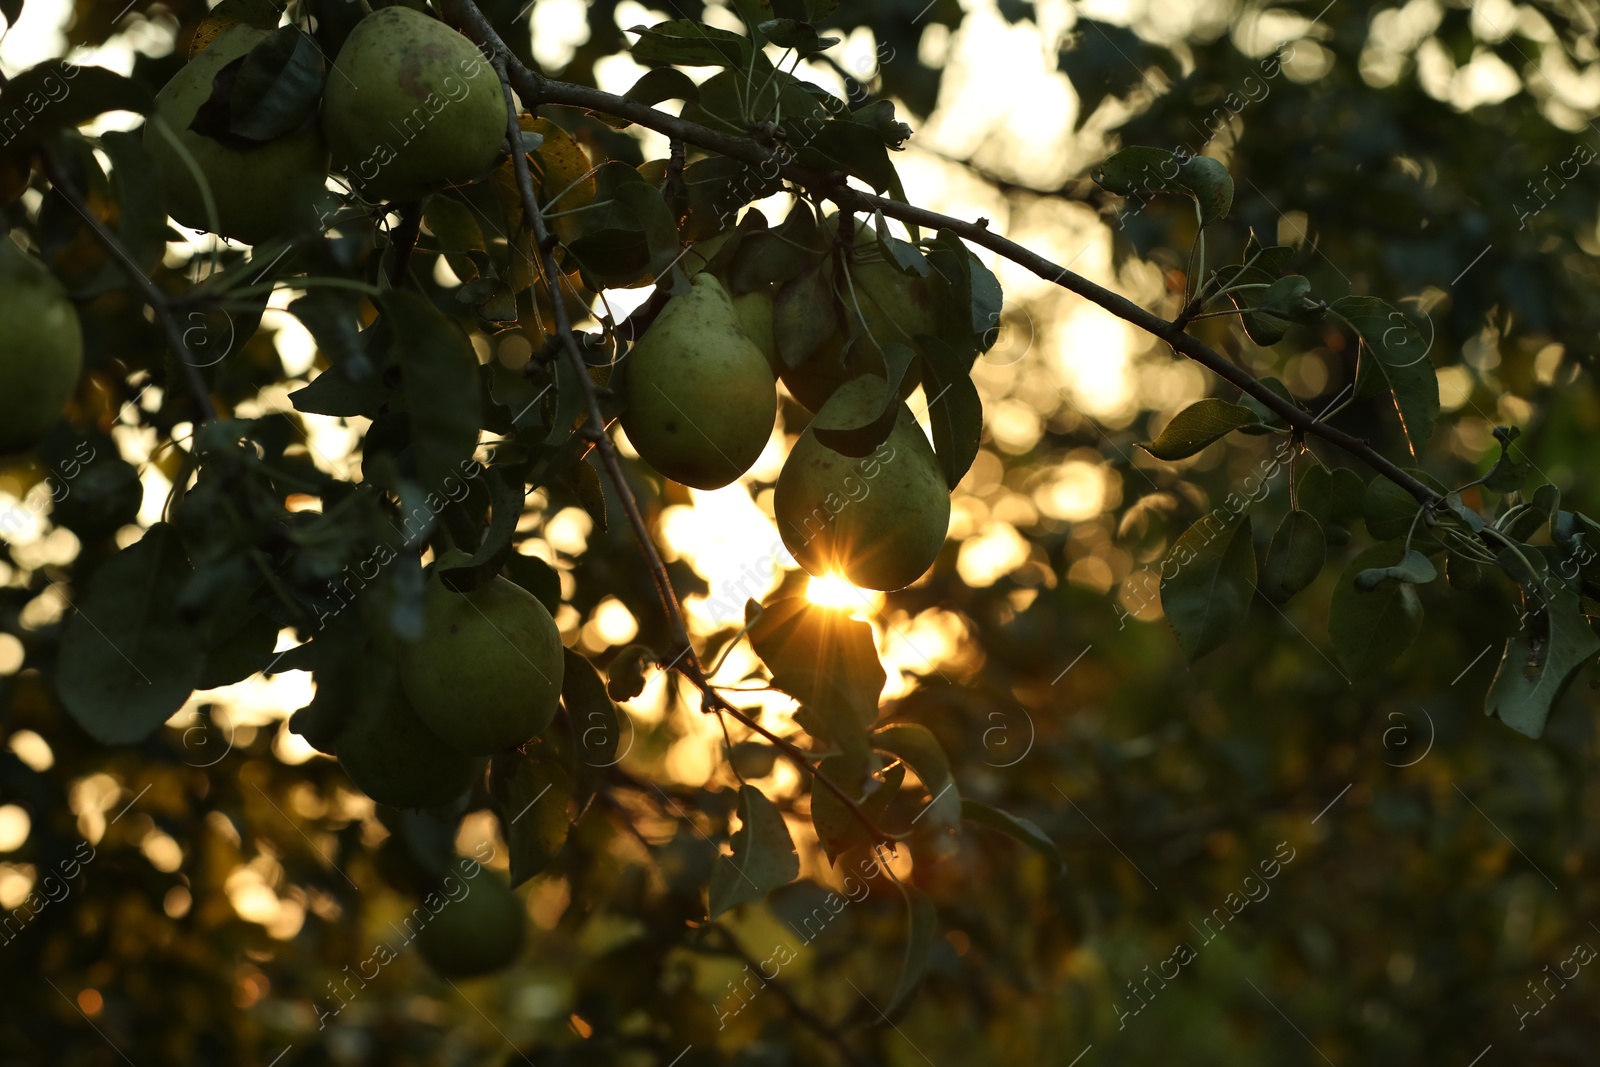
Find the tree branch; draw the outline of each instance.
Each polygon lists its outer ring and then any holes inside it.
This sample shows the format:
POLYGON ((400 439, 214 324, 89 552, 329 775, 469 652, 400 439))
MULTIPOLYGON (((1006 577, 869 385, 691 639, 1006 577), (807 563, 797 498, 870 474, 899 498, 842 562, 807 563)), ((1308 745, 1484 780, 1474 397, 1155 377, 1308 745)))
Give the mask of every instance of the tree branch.
POLYGON ((97 240, 108 252, 151 308, 166 335, 168 343, 181 365, 198 412, 196 423, 215 420, 215 413, 207 386, 196 365, 191 360, 183 329, 173 316, 166 296, 144 272, 118 239, 88 207, 76 190, 67 182, 56 161, 48 151, 41 150, 39 154, 43 170, 52 187, 84 220, 97 240))

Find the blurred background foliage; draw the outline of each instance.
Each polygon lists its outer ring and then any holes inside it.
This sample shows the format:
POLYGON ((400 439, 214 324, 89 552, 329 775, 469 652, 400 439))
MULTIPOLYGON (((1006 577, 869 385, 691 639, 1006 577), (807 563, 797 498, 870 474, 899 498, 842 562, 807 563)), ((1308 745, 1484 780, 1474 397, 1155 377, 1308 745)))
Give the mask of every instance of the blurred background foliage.
MULTIPOLYGON (((815 919, 841 875, 802 841, 803 880, 708 928, 701 891, 735 802, 713 724, 658 670, 624 707, 633 743, 553 868, 522 889, 535 931, 518 965, 496 977, 447 984, 406 951, 374 977, 351 978, 409 907, 402 839, 506 852, 485 810, 445 824, 378 811, 284 725, 311 692, 299 670, 204 692, 148 743, 102 749, 64 715, 53 692, 54 653, 79 571, 161 515, 180 462, 182 403, 167 408, 159 333, 114 285, 82 309, 93 363, 69 421, 30 464, 1 469, 0 676, 6 746, 0 760, 0 1063, 436 1064, 440 1063, 799 1064, 836 1062, 841 1039, 863 1063, 1084 1063, 1479 1063, 1589 1063, 1599 1042, 1590 972, 1550 981, 1581 943, 1597 944, 1594 692, 1586 675, 1535 743, 1482 716, 1482 694, 1517 615, 1509 586, 1423 594, 1431 613, 1416 644, 1383 677, 1344 677, 1323 624, 1337 566, 1283 611, 1260 598, 1235 641, 1189 668, 1161 617, 1152 572, 1178 533, 1258 470, 1275 440, 1238 437, 1180 463, 1158 464, 1133 447, 1214 386, 1202 373, 1087 303, 994 262, 1009 298, 1001 341, 974 368, 987 416, 983 451, 956 495, 948 550, 929 579, 893 595, 812 590, 871 623, 890 674, 884 718, 926 724, 946 746, 961 793, 1027 816, 1060 845, 1068 870, 978 827, 955 843, 915 840, 896 868, 935 900, 940 922, 928 980, 890 1027, 882 1021, 907 931, 899 896, 881 882, 823 924, 815 919), (20 928, 3 918, 53 875, 66 889, 20 928), (780 945, 794 948, 775 989, 742 984, 780 945)), ((1087 169, 1121 143, 1202 150, 1227 162, 1238 183, 1226 263, 1250 231, 1289 245, 1319 294, 1374 293, 1402 306, 1431 344, 1447 415, 1419 465, 1449 485, 1472 481, 1494 461, 1493 425, 1522 427, 1515 454, 1583 511, 1595 511, 1596 170, 1592 120, 1600 111, 1600 51, 1590 7, 1505 0, 1280 6, 1180 0, 1099 4, 862 0, 831 17, 845 43, 804 72, 841 92, 892 97, 918 132, 898 162, 913 203, 972 217, 1171 316, 1194 226, 1181 200, 1124 203, 1090 184, 1087 169)), ((563 636, 603 665, 632 642, 664 646, 666 633, 624 523, 601 529, 577 487, 554 485, 529 501, 519 548, 560 572, 563 636)), ((767 544, 780 441, 745 480, 719 493, 691 492, 636 472, 699 638, 725 639, 743 602, 782 580, 754 563, 767 544)), ((0 45, 8 75, 51 54, 112 66, 156 88, 176 69, 204 5, 28 2, 0 45)), ((517 52, 549 73, 621 92, 643 71, 622 53, 626 28, 679 16, 736 24, 721 5, 498 0, 483 6, 517 52)), ((347 475, 354 421, 295 414, 283 398, 328 362, 275 296, 250 342, 216 368, 213 387, 240 415, 288 412, 278 463, 347 475)), ((1351 383, 1354 340, 1334 328, 1260 349, 1224 318, 1195 331, 1317 410, 1351 383)), ((617 158, 660 159, 665 142, 564 114, 555 119, 617 158)), ((744 767, 802 824, 809 797, 791 769, 744 767)), ((1362 402, 1340 424, 1401 455, 1391 411, 1362 402)), ((90 274, 102 255, 63 221, 51 265, 90 274)), ((1259 546, 1290 504, 1286 470, 1251 510, 1259 546)), ((311 0, 331 44, 354 5, 311 0)), ((180 277, 198 244, 167 246, 165 265, 180 277)), ((512 366, 530 344, 503 335, 493 355, 512 366)), ((906 827, 920 804, 910 792, 885 821, 906 827)), ((781 723, 789 705, 769 692, 749 695, 781 723)), ((451 286, 424 246, 414 272, 451 286)), ((735 650, 723 677, 757 671, 753 657, 735 650)), ((30 191, 17 210, 61 212, 30 191)))

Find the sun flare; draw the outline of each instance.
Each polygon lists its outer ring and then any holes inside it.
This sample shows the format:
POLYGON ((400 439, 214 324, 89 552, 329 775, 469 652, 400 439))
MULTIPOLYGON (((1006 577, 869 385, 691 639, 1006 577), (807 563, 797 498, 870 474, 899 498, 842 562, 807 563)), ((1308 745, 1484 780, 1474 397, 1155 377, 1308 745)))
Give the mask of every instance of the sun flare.
POLYGON ((812 576, 808 582, 806 596, 813 603, 820 606, 839 609, 851 609, 859 607, 867 594, 839 574, 829 574, 824 576, 812 576))

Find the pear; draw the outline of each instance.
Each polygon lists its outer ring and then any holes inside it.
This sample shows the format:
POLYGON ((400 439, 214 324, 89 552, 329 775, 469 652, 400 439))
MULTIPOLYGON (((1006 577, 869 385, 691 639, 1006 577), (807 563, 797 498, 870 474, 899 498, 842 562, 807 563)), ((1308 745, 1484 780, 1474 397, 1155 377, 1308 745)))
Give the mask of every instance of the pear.
POLYGON ((451 590, 436 573, 429 581, 425 592, 423 637, 401 658, 402 687, 423 723, 459 753, 488 755, 518 746, 547 728, 557 712, 563 676, 563 648, 560 634, 548 611, 530 592, 499 576, 466 593, 451 590))
POLYGON ((414 935, 419 954, 437 974, 451 978, 475 977, 499 970, 513 962, 521 950, 526 932, 526 911, 520 898, 497 873, 480 867, 471 879, 449 876, 452 892, 439 891, 433 895, 443 904, 414 935))
POLYGON ((912 583, 931 566, 943 546, 950 516, 948 489, 934 451, 904 402, 897 402, 898 412, 891 434, 875 452, 859 459, 838 453, 815 438, 816 426, 841 429, 865 424, 880 411, 888 384, 880 377, 864 374, 841 385, 797 440, 776 483, 774 506, 782 542, 811 575, 841 573, 856 586, 882 590, 896 589, 912 583))
POLYGON ((695 275, 691 291, 671 299, 629 356, 626 390, 628 403, 621 420, 631 443, 645 462, 668 478, 699 489, 717 489, 732 482, 752 466, 770 438, 777 410, 774 375, 766 357, 743 331, 735 307, 720 282, 707 272, 695 275))
POLYGON ((492 66, 468 39, 441 21, 405 6, 390 6, 363 18, 348 36, 337 57, 324 94, 323 128, 337 167, 367 201, 414 200, 447 184, 465 183, 481 177, 495 161, 507 136, 507 108, 500 82, 492 66))
POLYGON ((82 367, 83 341, 78 313, 48 269, 6 237, 0 237, 0 453, 19 452, 39 442, 57 422, 73 393, 82 367))
POLYGON ((767 289, 758 289, 733 298, 732 303, 742 331, 765 357, 775 377, 784 369, 776 348, 773 320, 773 293, 767 289))
POLYGON ((251 245, 311 225, 315 219, 312 205, 327 181, 328 151, 315 124, 252 148, 237 149, 189 129, 198 109, 210 98, 218 70, 247 53, 267 35, 267 31, 236 24, 217 37, 207 48, 183 67, 157 94, 151 121, 145 125, 144 142, 159 166, 165 190, 167 211, 177 222, 194 229, 209 230, 212 225, 200 187, 185 160, 157 123, 163 124, 191 155, 216 204, 216 233, 251 245))
POLYGON ((396 684, 393 691, 380 697, 363 694, 335 742, 339 762, 354 784, 378 803, 400 808, 427 808, 446 804, 462 794, 483 774, 485 759, 460 753, 449 747, 424 723, 396 684))
MULTIPOLYGON (((781 376, 785 386, 806 409, 816 412, 843 382, 864 374, 886 376, 882 347, 893 341, 916 349, 914 339, 918 334, 938 334, 938 292, 933 275, 927 278, 905 275, 882 257, 873 228, 857 220, 852 250, 846 258, 848 281, 839 277, 835 284, 849 312, 849 319, 798 367, 784 369, 781 376), (856 308, 866 320, 866 329, 851 346, 849 342, 856 320, 856 308)), ((902 379, 902 396, 909 395, 919 382, 913 370, 902 379)), ((837 229, 837 216, 831 216, 823 225, 837 229)))

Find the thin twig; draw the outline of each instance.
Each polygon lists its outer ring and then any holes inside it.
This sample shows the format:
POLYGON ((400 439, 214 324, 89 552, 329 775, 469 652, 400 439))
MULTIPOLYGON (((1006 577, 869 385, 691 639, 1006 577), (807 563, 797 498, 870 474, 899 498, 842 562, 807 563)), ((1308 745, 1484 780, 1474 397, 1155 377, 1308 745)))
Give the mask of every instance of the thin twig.
POLYGON ((47 150, 39 153, 43 171, 57 193, 80 214, 97 240, 111 255, 154 313, 165 333, 169 344, 182 367, 199 414, 196 423, 215 420, 215 413, 207 386, 197 367, 191 360, 183 329, 173 316, 166 296, 145 273, 120 241, 88 207, 82 198, 64 177, 57 162, 47 150))
POLYGON ((757 960, 747 952, 734 933, 720 924, 712 923, 707 929, 717 932, 728 946, 728 950, 749 968, 757 971, 764 985, 771 988, 788 1008, 792 1016, 814 1031, 836 1049, 843 1061, 853 1067, 865 1067, 867 1062, 852 1048, 837 1029, 798 1000, 792 991, 775 976, 768 977, 757 960))

